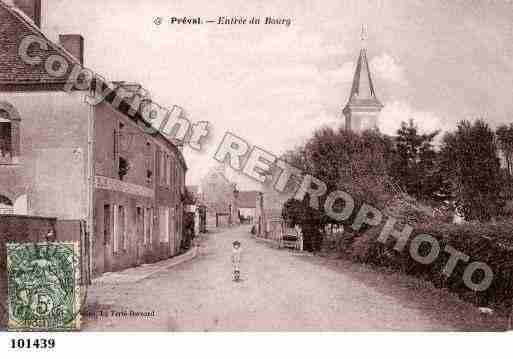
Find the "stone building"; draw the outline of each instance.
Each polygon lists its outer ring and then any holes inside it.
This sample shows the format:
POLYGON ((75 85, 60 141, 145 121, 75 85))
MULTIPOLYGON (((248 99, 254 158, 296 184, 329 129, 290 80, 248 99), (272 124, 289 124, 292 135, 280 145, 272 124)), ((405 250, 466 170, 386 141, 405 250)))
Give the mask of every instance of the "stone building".
POLYGON ((116 94, 130 84, 102 84, 101 89, 111 86, 111 96, 93 107, 85 99, 91 95, 93 86, 85 89, 64 91, 73 67, 82 64, 84 57, 84 39, 79 35, 60 35, 58 44, 50 41, 40 29, 41 0, 0 1, 0 211, 13 214, 49 217, 65 220, 83 220, 87 225, 87 232, 93 276, 173 256, 180 251, 185 176, 187 168, 179 146, 157 132, 147 131, 148 125, 142 118, 139 110, 132 113, 127 105, 116 103, 116 94), (25 50, 34 62, 30 64, 19 56, 20 47, 28 36, 37 40, 37 44, 25 50), (66 61, 65 71, 57 71, 53 64, 66 61))

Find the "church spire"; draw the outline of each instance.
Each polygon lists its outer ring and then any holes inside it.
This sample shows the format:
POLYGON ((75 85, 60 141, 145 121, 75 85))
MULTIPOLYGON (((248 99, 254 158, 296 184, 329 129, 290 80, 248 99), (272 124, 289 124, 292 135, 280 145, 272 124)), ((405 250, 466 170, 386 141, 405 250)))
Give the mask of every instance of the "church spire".
POLYGON ((376 99, 375 92, 372 80, 368 62, 367 58, 366 49, 362 48, 359 55, 356 68, 354 75, 353 80, 350 96, 350 102, 352 98, 366 99, 376 99))
POLYGON ((367 31, 365 25, 362 25, 361 33, 360 38, 362 44, 355 71, 350 95, 350 102, 352 98, 371 99, 376 99, 375 93, 368 62, 367 57, 366 50, 367 31))
POLYGON ((365 25, 362 25, 361 31, 360 38, 362 42, 362 48, 366 48, 365 41, 366 43, 367 37, 367 30, 365 25))
POLYGON ((377 117, 383 106, 379 101, 376 96, 369 65, 367 58, 367 51, 366 47, 367 33, 365 26, 362 26, 360 38, 362 43, 361 48, 357 62, 352 84, 349 100, 343 111, 346 118, 346 128, 357 131, 377 127, 377 117))

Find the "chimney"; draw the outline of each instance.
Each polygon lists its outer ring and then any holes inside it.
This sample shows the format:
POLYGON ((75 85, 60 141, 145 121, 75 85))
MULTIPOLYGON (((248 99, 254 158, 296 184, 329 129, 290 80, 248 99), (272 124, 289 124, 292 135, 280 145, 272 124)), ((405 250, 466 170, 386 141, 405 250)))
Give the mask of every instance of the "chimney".
POLYGON ((38 28, 41 28, 41 0, 13 0, 13 4, 32 20, 38 28))
POLYGON ((81 35, 77 34, 63 34, 59 36, 59 42, 62 47, 72 55, 79 61, 82 66, 84 62, 84 39, 81 35))

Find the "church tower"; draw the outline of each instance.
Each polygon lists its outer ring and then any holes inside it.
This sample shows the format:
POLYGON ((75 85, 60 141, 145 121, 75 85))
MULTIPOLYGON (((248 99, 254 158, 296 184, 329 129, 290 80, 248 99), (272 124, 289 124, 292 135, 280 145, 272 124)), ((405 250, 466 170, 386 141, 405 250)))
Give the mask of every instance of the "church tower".
MULTIPOLYGON (((378 117, 383 105, 376 97, 366 53, 366 48, 364 43, 360 51, 353 79, 352 86, 348 102, 344 108, 343 113, 345 117, 346 129, 359 132, 369 129, 373 129, 377 128, 377 123, 378 117)), ((362 27, 362 34, 361 38, 363 43, 365 39, 365 32, 362 27)))

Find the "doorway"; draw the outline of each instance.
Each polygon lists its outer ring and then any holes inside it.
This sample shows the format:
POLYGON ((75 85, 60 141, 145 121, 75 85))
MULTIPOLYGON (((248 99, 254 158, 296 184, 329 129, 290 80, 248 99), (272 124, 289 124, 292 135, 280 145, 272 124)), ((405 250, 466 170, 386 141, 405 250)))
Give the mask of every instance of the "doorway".
POLYGON ((110 271, 110 246, 112 242, 112 234, 111 207, 109 204, 105 204, 103 214, 104 214, 103 225, 103 233, 104 255, 104 273, 110 271))
POLYGON ((143 243, 145 234, 144 227, 144 220, 142 207, 136 207, 136 236, 135 240, 136 250, 136 265, 142 264, 143 260, 143 243))

